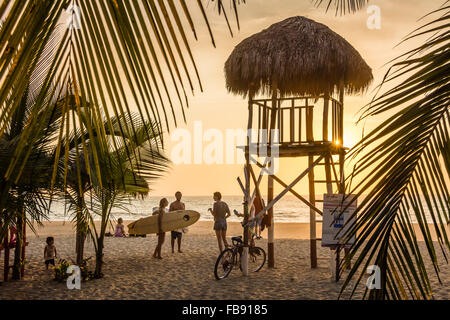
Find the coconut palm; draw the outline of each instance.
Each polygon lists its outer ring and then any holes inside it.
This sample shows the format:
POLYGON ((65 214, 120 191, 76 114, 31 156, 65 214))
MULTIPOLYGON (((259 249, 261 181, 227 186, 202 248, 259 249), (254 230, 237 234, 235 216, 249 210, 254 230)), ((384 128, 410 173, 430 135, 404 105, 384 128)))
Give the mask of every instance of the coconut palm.
MULTIPOLYGON (((164 155, 156 135, 161 135, 158 124, 150 121, 142 121, 138 114, 130 114, 126 119, 120 118, 102 119, 105 126, 108 121, 112 124, 113 131, 106 130, 106 140, 97 137, 97 132, 93 132, 96 138, 92 139, 88 132, 76 127, 69 134, 62 137, 62 142, 53 152, 53 157, 63 152, 67 156, 61 157, 59 161, 65 187, 63 192, 69 204, 69 212, 74 212, 73 219, 76 229, 76 261, 80 266, 83 261, 84 242, 88 234, 97 233, 93 219, 93 213, 102 219, 100 236, 104 237, 106 226, 109 221, 109 212, 114 206, 116 199, 138 194, 145 194, 149 191, 147 182, 160 176, 167 167, 168 161, 164 155), (106 150, 106 152, 98 154, 102 177, 98 176, 91 150, 95 147, 99 150, 106 150), (100 205, 100 209, 93 212, 86 203, 88 195, 93 195, 100 205), (120 129, 131 121, 134 128, 133 135, 121 136, 120 129), (114 150, 112 141, 122 144, 118 149, 114 150), (104 146, 93 146, 101 142, 104 146)), ((88 102, 87 105, 81 105, 82 122, 87 126, 97 121, 91 111, 94 107, 88 102)), ((72 108, 76 108, 75 96, 71 95, 60 100, 57 104, 68 104, 72 108)), ((98 241, 99 236, 93 240, 98 241)), ((96 247, 102 248, 102 244, 96 247)))
MULTIPOLYGON (((126 205, 129 201, 130 197, 143 196, 149 192, 149 181, 158 178, 162 172, 164 172, 168 166, 168 160, 160 151, 160 146, 153 145, 149 147, 148 142, 155 140, 147 134, 148 130, 143 124, 139 125, 139 118, 136 116, 136 134, 129 138, 126 144, 116 152, 112 151, 102 156, 102 161, 104 164, 102 171, 103 186, 93 183, 93 192, 94 204, 89 216, 90 218, 89 231, 93 241, 96 253, 96 265, 94 275, 96 278, 102 277, 103 253, 105 235, 111 216, 111 210, 115 207, 120 207, 126 210, 126 205), (96 228, 93 217, 100 217, 100 228, 96 228), (129 157, 128 151, 136 151, 138 158, 129 157)), ((146 123, 147 126, 152 124, 146 123)), ((91 174, 95 174, 94 170, 91 174)))
MULTIPOLYGON (((125 208, 124 204, 133 196, 146 195, 149 191, 149 181, 157 178, 167 169, 169 160, 162 154, 161 146, 156 145, 157 139, 149 133, 155 132, 159 135, 157 123, 142 122, 137 114, 129 120, 134 122, 135 131, 118 150, 114 150, 111 141, 119 135, 119 126, 124 125, 125 119, 111 119, 115 130, 107 133, 109 139, 104 143, 109 144, 109 151, 99 156, 102 177, 96 176, 97 172, 94 168, 92 156, 86 157, 90 164, 86 166, 85 157, 81 156, 79 162, 74 155, 69 167, 66 198, 70 202, 69 212, 72 208, 75 212, 74 219, 77 230, 77 264, 81 264, 83 260, 83 248, 86 235, 91 235, 96 253, 96 260, 95 277, 101 277, 102 273, 103 244, 105 235, 111 216, 111 210, 116 207, 125 208), (95 225, 96 218, 100 218, 100 229, 95 225), (91 205, 87 204, 88 191, 91 198, 91 205), (99 180, 103 181, 101 186, 99 180)), ((83 134, 88 139, 87 133, 78 132, 69 140, 73 150, 81 147, 83 134)), ((91 150, 91 142, 86 140, 87 151, 91 150)))
MULTIPOLYGON (((52 177, 53 161, 52 152, 63 116, 64 110, 63 105, 54 103, 50 113, 40 109, 32 113, 38 99, 36 92, 36 84, 40 82, 40 75, 49 67, 46 58, 57 44, 57 31, 48 42, 42 53, 42 57, 38 62, 26 85, 19 104, 10 117, 4 131, 0 136, 0 185, 5 184, 5 176, 9 174, 16 176, 15 180, 11 182, 7 193, 1 195, 7 200, 2 212, 3 223, 0 229, 0 234, 4 235, 8 230, 8 226, 15 225, 17 232, 13 270, 13 279, 20 279, 21 275, 20 270, 23 263, 22 250, 25 224, 33 230, 33 222, 41 223, 46 218, 50 208, 51 200, 50 193, 52 177), (15 158, 15 151, 19 146, 22 134, 33 118, 46 125, 42 129, 35 133, 35 140, 27 142, 28 154, 22 154, 20 159, 15 158), (11 174, 9 164, 18 159, 21 165, 14 168, 11 174)), ((53 184, 59 191, 61 188, 60 179, 56 179, 53 184)), ((51 104, 52 99, 49 95, 43 98, 51 104)), ((54 85, 55 90, 61 92, 65 89, 54 85)), ((58 167, 54 172, 55 177, 59 178, 58 167)), ((70 105, 66 110, 72 110, 70 105)))
MULTIPOLYGON (((358 195, 367 194, 356 210, 357 220, 344 235, 347 239, 358 235, 348 257, 357 258, 343 285, 341 293, 347 291, 353 279, 351 295, 354 294, 368 266, 374 264, 380 268, 380 289, 365 290, 363 297, 374 299, 429 299, 434 297, 426 265, 430 264, 439 281, 440 260, 437 255, 439 250, 447 263, 450 246, 448 235, 450 211, 449 180, 450 172, 450 94, 449 72, 450 50, 449 8, 447 0, 443 6, 426 16, 434 16, 433 20, 414 30, 404 41, 422 37, 426 38, 423 44, 394 60, 379 89, 394 81, 401 81, 398 85, 375 96, 372 102, 363 109, 361 120, 390 113, 389 117, 362 139, 350 152, 349 157, 360 156, 351 177, 361 176, 362 181, 350 191, 358 195), (423 238, 424 249, 419 246, 418 236, 423 238), (413 218, 419 227, 414 229, 413 218)), ((356 11, 370 1, 349 0, 345 1, 328 0, 328 8, 333 2, 336 6, 336 13, 346 7, 352 11, 356 11)), ((347 261, 341 265, 341 270, 347 269, 347 261)))
MULTIPOLYGON (((17 237, 13 269, 13 279, 20 279, 20 271, 22 262, 23 230, 27 223, 33 230, 33 222, 41 222, 46 217, 50 207, 48 190, 50 189, 51 173, 53 165, 51 151, 54 147, 55 139, 54 135, 60 125, 62 109, 56 106, 51 114, 40 112, 35 116, 41 121, 47 123, 47 129, 43 130, 31 146, 28 160, 19 168, 22 172, 19 179, 12 183, 7 195, 7 201, 3 213, 2 233, 7 232, 9 226, 15 225, 17 230, 17 237)), ((28 91, 26 91, 21 103, 12 117, 6 130, 0 137, 0 175, 4 176, 18 143, 22 131, 32 116, 29 110, 34 102, 33 97, 29 98, 28 91)))
POLYGON ((449 246, 448 231, 450 211, 449 183, 450 165, 450 118, 450 83, 449 71, 450 51, 449 6, 445 6, 433 12, 434 20, 415 30, 405 41, 421 36, 428 37, 424 44, 398 58, 384 78, 382 85, 401 79, 399 84, 379 95, 364 110, 362 119, 392 113, 390 117, 367 135, 355 146, 350 155, 361 155, 353 176, 364 176, 364 180, 353 189, 353 193, 368 195, 357 208, 357 221, 347 233, 348 238, 358 233, 357 241, 351 250, 350 257, 356 257, 356 261, 343 286, 344 291, 353 278, 359 283, 368 265, 375 264, 381 269, 381 288, 364 292, 370 299, 431 299, 433 294, 426 265, 430 263, 439 279, 439 250, 447 262, 449 246), (420 248, 418 239, 420 235, 424 240, 424 248, 420 248), (418 231, 413 228, 413 217, 419 226, 418 231))
MULTIPOLYGON (((32 89, 35 102, 29 110, 31 115, 37 115, 40 111, 45 117, 52 113, 54 102, 61 99, 66 91, 57 88, 71 88, 76 101, 76 110, 63 109, 60 125, 61 131, 74 125, 87 132, 91 141, 93 164, 101 187, 103 183, 99 155, 108 152, 105 143, 92 143, 96 139, 106 141, 107 130, 113 131, 112 121, 101 121, 103 115, 108 119, 130 117, 132 108, 137 111, 142 121, 150 119, 159 124, 159 131, 168 130, 184 119, 184 110, 188 106, 187 91, 194 91, 194 77, 198 83, 197 88, 202 88, 190 47, 187 28, 196 39, 198 29, 191 16, 192 11, 199 10, 210 33, 212 42, 215 45, 204 4, 201 0, 196 1, 128 0, 87 1, 81 0, 50 0, 28 1, 11 0, 1 2, 0 7, 0 117, 0 137, 5 133, 12 118, 19 106, 33 76, 39 80, 32 89), (86 105, 86 101, 92 102, 95 122, 82 122, 81 105, 86 105), (47 45, 58 35, 58 43, 50 53, 46 52, 47 45), (48 66, 36 73, 37 66, 42 59, 48 62, 48 66)), ((46 129, 47 124, 32 116, 23 128, 9 162, 5 164, 5 174, 0 180, 0 212, 6 208, 10 190, 24 171, 19 169, 29 160, 31 147, 46 129)), ((117 139, 111 139, 113 149, 117 151, 126 140, 126 136, 134 134, 133 121, 125 121, 119 129, 117 139)), ((55 186, 61 153, 56 153, 54 160, 51 188, 55 186)), ((230 27, 223 2, 219 0, 214 2, 219 13, 223 15, 230 27)), ((58 134, 56 144, 61 145, 64 134, 58 134)), ((230 0, 236 13, 239 1, 230 0)), ((161 140, 162 135, 151 133, 154 139, 161 140)), ((86 142, 82 141, 82 151, 87 149, 86 142)), ((69 162, 66 158, 64 164, 66 172, 69 162)), ((83 154, 79 152, 75 157, 83 154)))

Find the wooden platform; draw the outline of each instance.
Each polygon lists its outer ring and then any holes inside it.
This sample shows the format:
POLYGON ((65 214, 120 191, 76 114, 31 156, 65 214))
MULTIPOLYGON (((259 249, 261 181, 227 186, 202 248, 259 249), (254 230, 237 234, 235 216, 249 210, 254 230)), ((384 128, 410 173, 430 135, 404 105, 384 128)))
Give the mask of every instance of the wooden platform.
MULTIPOLYGON (((296 157, 313 156, 326 155, 330 154, 335 155, 345 154, 348 148, 329 142, 316 142, 314 143, 285 143, 275 146, 278 150, 278 157, 296 157)), ((238 149, 250 150, 250 154, 255 154, 255 151, 259 150, 258 156, 265 156, 265 150, 268 150, 269 146, 265 146, 264 149, 260 144, 258 150, 258 144, 254 143, 255 144, 250 144, 250 149, 248 149, 244 146, 239 146, 238 149)), ((247 156, 247 150, 246 153, 247 156)))

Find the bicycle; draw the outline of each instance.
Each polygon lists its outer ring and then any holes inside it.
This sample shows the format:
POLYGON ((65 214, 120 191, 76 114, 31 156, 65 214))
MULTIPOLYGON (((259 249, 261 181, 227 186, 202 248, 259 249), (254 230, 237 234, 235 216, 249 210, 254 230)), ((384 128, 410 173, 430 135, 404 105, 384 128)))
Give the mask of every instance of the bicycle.
MULTIPOLYGON (((228 248, 221 252, 216 261, 215 266, 214 273, 217 280, 225 279, 231 272, 234 266, 239 265, 241 271, 242 271, 241 258, 244 246, 242 235, 237 237, 232 237, 232 248, 228 248)), ((249 246, 248 261, 248 267, 250 272, 257 272, 261 270, 265 263, 266 259, 266 253, 262 248, 251 245, 249 246)), ((258 239, 261 237, 255 237, 258 239)), ((252 235, 252 240, 254 237, 252 235)))

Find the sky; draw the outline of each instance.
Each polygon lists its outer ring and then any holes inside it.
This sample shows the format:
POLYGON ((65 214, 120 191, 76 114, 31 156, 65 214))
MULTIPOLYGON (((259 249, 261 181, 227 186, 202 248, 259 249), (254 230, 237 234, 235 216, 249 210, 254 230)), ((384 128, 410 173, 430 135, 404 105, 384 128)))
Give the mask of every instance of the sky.
MULTIPOLYGON (((211 195, 216 190, 225 195, 240 195, 241 191, 236 180, 239 176, 243 178, 243 164, 208 163, 192 150, 192 164, 180 164, 176 157, 180 144, 176 134, 190 134, 193 140, 205 138, 198 134, 201 125, 203 133, 210 128, 211 138, 226 134, 227 130, 245 129, 247 125, 247 101, 242 97, 228 93, 225 87, 224 64, 234 47, 246 38, 268 27, 272 24, 293 16, 304 16, 326 25, 346 39, 361 55, 372 69, 375 81, 365 94, 345 97, 344 142, 345 147, 352 147, 360 138, 383 120, 387 115, 372 118, 362 123, 356 124, 359 116, 358 111, 370 101, 388 68, 388 62, 408 50, 416 47, 421 39, 406 42, 398 45, 405 36, 426 21, 418 21, 421 17, 442 5, 442 1, 438 0, 423 1, 419 0, 386 0, 370 1, 369 5, 376 5, 379 9, 381 21, 379 29, 368 28, 367 22, 373 15, 375 11, 367 12, 367 7, 356 13, 337 17, 332 9, 327 14, 324 7, 315 8, 313 0, 247 0, 245 4, 239 6, 239 17, 241 29, 237 30, 235 20, 231 18, 234 34, 232 38, 222 17, 218 15, 213 1, 207 9, 216 41, 217 47, 213 47, 199 10, 193 10, 193 18, 198 34, 198 42, 190 38, 193 52, 204 88, 203 93, 196 89, 194 95, 189 97, 190 108, 186 112, 187 122, 165 136, 167 156, 174 161, 169 171, 161 178, 152 183, 152 196, 172 196, 178 190, 189 196, 211 195)), ((281 159, 277 176, 288 183, 307 168, 307 159, 281 159)), ((301 194, 308 194, 307 179, 300 182, 294 189, 301 194)), ((352 162, 346 165, 346 174, 352 170, 352 162)), ((202 143, 204 151, 212 140, 202 143)), ((280 187, 276 185, 275 192, 281 191, 280 187)), ((265 191, 265 182, 261 187, 265 191)), ((319 179, 322 173, 317 172, 319 179)), ((315 190, 319 193, 325 190, 315 190)))

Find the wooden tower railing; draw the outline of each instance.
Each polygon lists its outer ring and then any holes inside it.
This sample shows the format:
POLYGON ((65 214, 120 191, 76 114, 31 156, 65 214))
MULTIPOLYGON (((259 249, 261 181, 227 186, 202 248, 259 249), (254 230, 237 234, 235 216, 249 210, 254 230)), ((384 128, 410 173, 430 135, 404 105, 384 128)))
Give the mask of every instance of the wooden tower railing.
POLYGON ((343 119, 342 104, 337 100, 331 97, 320 96, 314 97, 303 97, 281 98, 277 99, 277 108, 272 109, 272 99, 255 99, 249 101, 250 113, 249 117, 253 120, 249 125, 249 129, 257 130, 257 134, 252 139, 251 143, 265 144, 269 139, 269 133, 270 121, 273 112, 276 112, 276 124, 274 129, 279 131, 279 145, 284 146, 308 146, 312 144, 327 144, 331 142, 340 144, 343 140, 343 119), (314 136, 314 131, 317 131, 313 121, 315 110, 321 108, 322 110, 322 136, 314 136), (323 101, 323 106, 318 105, 317 101, 323 101))

